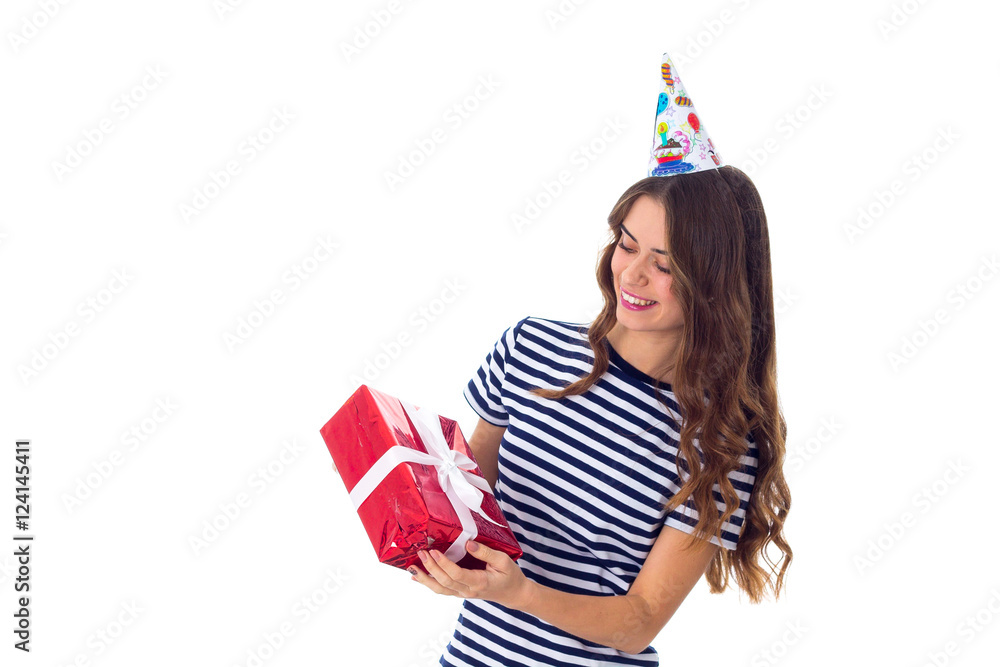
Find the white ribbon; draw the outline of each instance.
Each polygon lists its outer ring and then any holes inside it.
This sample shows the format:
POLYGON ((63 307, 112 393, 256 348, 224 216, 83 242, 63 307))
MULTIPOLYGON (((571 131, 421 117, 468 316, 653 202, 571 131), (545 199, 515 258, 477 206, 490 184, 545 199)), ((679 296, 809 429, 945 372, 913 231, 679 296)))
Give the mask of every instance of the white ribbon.
POLYGON ((400 445, 392 446, 383 454, 350 491, 350 497, 356 509, 361 505, 395 467, 401 463, 411 462, 436 466, 439 484, 453 506, 460 520, 462 532, 443 555, 455 563, 466 555, 465 545, 467 540, 474 540, 479 533, 472 515, 473 510, 491 523, 503 529, 503 525, 491 519, 481 508, 484 492, 491 492, 488 482, 473 472, 477 464, 471 458, 450 448, 441 428, 439 416, 401 400, 402 406, 410 418, 428 453, 423 452, 400 445))

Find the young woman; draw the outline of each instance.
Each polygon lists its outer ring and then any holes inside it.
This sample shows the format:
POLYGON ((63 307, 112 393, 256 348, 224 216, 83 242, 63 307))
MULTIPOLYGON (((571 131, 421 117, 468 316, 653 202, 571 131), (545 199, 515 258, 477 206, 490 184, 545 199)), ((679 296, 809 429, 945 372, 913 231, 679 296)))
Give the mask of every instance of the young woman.
POLYGON ((769 586, 777 599, 793 554, 782 533, 791 498, 782 472, 786 430, 777 394, 774 310, 766 217, 757 191, 745 174, 730 165, 663 178, 650 175, 625 191, 609 216, 610 240, 600 257, 596 277, 606 305, 594 322, 580 325, 528 315, 504 331, 463 393, 481 419, 469 442, 525 555, 518 560, 469 540, 466 550, 487 563, 485 571, 460 568, 436 550, 420 553, 427 573, 413 567, 414 579, 439 594, 465 598, 454 633, 439 663, 446 666, 591 665, 659 665, 657 651, 650 645, 703 574, 713 594, 725 591, 731 578, 757 604, 769 586), (765 558, 765 547, 772 541, 783 557, 776 564, 765 558))

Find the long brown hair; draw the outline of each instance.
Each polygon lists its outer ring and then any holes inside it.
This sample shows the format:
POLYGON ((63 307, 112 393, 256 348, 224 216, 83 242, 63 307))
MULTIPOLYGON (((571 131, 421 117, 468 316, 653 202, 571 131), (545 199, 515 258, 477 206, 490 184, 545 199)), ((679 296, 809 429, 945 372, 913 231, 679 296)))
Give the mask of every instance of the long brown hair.
POLYGON ((667 513, 692 498, 700 520, 687 544, 719 535, 721 526, 740 502, 727 474, 741 467, 740 459, 748 450, 746 437, 749 433, 758 452, 758 465, 741 536, 735 550, 720 548, 705 574, 712 593, 721 593, 728 587, 730 574, 754 604, 761 602, 768 585, 778 599, 793 554, 781 531, 792 501, 782 470, 785 454, 786 424, 780 408, 776 382, 775 322, 769 243, 765 212, 758 192, 746 174, 731 165, 714 169, 640 180, 623 193, 608 217, 611 237, 598 260, 597 279, 605 305, 587 331, 594 358, 592 372, 561 389, 533 389, 532 393, 552 400, 584 393, 609 369, 609 355, 604 342, 615 325, 617 301, 611 268, 612 256, 621 237, 621 225, 638 196, 649 195, 666 209, 665 241, 670 253, 673 292, 684 316, 682 337, 675 361, 672 387, 682 414, 678 462, 689 474, 678 492, 662 507, 667 513), (726 509, 720 517, 712 493, 713 485, 718 484, 726 509), (783 556, 776 564, 769 559, 765 548, 772 541, 783 556), (780 562, 775 581, 770 580, 780 562), (770 569, 760 566, 762 558, 770 569))

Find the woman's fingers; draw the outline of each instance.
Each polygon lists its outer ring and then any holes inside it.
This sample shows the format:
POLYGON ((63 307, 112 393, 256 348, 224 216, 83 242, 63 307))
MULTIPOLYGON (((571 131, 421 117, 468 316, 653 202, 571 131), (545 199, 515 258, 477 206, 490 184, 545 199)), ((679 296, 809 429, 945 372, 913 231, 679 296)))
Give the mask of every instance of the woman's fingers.
POLYGON ((457 579, 463 570, 456 564, 451 562, 447 557, 436 550, 430 552, 424 551, 419 552, 423 563, 436 582, 449 590, 449 594, 461 596, 468 594, 470 590, 468 586, 457 579))
POLYGON ((448 595, 454 595, 455 592, 444 587, 431 576, 422 570, 412 565, 409 571, 412 573, 415 580, 423 584, 436 593, 448 595))

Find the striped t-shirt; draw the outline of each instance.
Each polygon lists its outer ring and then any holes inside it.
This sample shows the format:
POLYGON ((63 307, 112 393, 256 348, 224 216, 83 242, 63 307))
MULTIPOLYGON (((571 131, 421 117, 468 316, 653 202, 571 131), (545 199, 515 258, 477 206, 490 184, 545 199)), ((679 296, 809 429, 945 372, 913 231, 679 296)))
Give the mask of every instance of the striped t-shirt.
MULTIPOLYGON (((507 427, 500 445, 495 496, 524 554, 517 562, 527 579, 566 592, 597 596, 626 595, 664 524, 691 534, 698 518, 691 501, 667 514, 659 508, 681 487, 674 458, 678 451, 680 409, 668 384, 660 383, 659 393, 670 408, 669 412, 656 398, 653 378, 629 364, 605 341, 610 357, 609 371, 584 394, 553 401, 529 394, 530 388, 558 388, 589 373, 594 360, 586 335, 588 326, 529 316, 505 330, 463 392, 468 403, 486 422, 507 427)), ((651 646, 634 655, 572 635, 534 616, 489 601, 465 599, 451 639, 439 661, 440 665, 486 667, 569 667, 619 665, 658 666, 658 652, 651 646)), ((736 549, 757 467, 757 450, 748 434, 749 449, 741 469, 729 475, 740 498, 740 507, 722 527, 720 547, 736 549)), ((724 506, 717 484, 714 495, 721 514, 724 506)))

